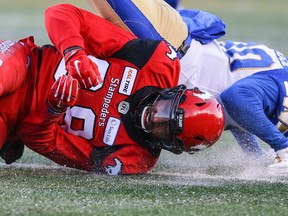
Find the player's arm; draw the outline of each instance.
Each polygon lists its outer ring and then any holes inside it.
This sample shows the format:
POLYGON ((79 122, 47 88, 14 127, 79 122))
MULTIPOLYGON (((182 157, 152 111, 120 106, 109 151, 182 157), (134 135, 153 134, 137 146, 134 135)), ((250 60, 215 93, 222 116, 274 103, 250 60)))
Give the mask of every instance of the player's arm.
POLYGON ((68 47, 77 46, 83 48, 86 52, 95 56, 100 56, 105 57, 109 56, 124 46, 129 41, 135 38, 135 36, 117 27, 113 24, 96 15, 93 14, 88 11, 81 9, 69 4, 61 4, 53 6, 46 9, 45 14, 45 21, 46 29, 51 40, 62 54, 68 47))
POLYGON ((172 47, 164 42, 161 42, 153 54, 153 58, 150 58, 148 63, 147 63, 143 69, 144 73, 147 73, 147 76, 143 76, 142 78, 144 83, 150 83, 150 85, 154 85, 159 87, 162 88, 169 88, 172 86, 176 86, 178 82, 179 78, 180 70, 180 63, 176 53, 172 47))
POLYGON ((234 127, 229 129, 242 149, 247 155, 249 155, 257 157, 261 156, 263 153, 261 148, 254 135, 246 131, 241 128, 237 127, 234 127))
POLYGON ((133 35, 117 27, 100 17, 69 4, 60 4, 47 8, 45 15, 45 23, 48 34, 52 42, 64 57, 66 68, 69 74, 78 80, 81 87, 84 88, 90 88, 95 86, 102 82, 102 79, 97 66, 87 55, 88 53, 94 56, 106 57, 109 56, 118 50, 130 40, 136 38, 133 35))
POLYGON ((223 92, 220 96, 226 110, 233 120, 234 120, 243 128, 257 136, 262 140, 271 146, 275 151, 279 150, 279 146, 283 147, 284 144, 288 148, 288 140, 267 117, 265 113, 273 113, 273 110, 275 110, 278 103, 278 86, 272 79, 267 76, 256 76, 254 75, 240 80, 234 84, 229 88, 223 92))

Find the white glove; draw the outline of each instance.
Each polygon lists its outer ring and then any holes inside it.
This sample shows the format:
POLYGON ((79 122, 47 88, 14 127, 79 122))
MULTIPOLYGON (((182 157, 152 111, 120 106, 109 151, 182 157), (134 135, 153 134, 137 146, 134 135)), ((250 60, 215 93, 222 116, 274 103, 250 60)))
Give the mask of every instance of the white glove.
POLYGON ((288 148, 287 148, 280 150, 276 152, 276 157, 273 164, 269 165, 268 168, 269 171, 272 171, 273 174, 288 174, 288 148))

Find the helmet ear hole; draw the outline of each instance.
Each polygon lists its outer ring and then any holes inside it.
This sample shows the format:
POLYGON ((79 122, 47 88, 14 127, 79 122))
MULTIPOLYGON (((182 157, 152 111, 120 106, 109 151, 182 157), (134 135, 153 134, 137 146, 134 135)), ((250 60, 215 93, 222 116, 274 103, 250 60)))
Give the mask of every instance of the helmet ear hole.
POLYGON ((203 141, 206 140, 202 137, 197 136, 195 137, 194 138, 194 139, 199 141, 203 141))
POLYGON ((180 100, 179 104, 182 104, 184 101, 185 103, 185 101, 187 97, 187 96, 183 94, 180 100))
POLYGON ((204 103, 196 103, 195 105, 199 107, 200 107, 206 104, 206 102, 202 102, 204 103))

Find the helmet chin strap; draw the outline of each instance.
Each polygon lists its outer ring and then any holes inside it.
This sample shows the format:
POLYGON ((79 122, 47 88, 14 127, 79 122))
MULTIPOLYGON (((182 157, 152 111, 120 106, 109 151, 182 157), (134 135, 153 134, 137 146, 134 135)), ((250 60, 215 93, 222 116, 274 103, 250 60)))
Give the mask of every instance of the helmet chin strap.
MULTIPOLYGON (((155 145, 162 149, 164 149, 178 155, 179 153, 180 155, 183 151, 181 147, 180 148, 181 144, 179 143, 174 143, 168 142, 168 143, 164 141, 162 141, 156 140, 158 141, 154 141, 155 145)), ((179 142, 181 141, 177 141, 175 142, 179 142)))

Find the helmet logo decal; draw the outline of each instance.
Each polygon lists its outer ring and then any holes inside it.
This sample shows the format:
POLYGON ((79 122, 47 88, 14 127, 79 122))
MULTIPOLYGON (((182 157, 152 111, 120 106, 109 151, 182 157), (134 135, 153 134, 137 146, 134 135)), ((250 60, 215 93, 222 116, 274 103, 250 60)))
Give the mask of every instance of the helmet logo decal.
POLYGON ((214 97, 213 96, 213 95, 208 92, 200 90, 202 91, 199 93, 193 93, 194 96, 199 97, 199 98, 204 100, 208 100, 214 97))
POLYGON ((168 46, 170 50, 171 51, 166 53, 167 57, 171 59, 171 60, 175 60, 177 58, 177 54, 174 49, 173 49, 171 45, 168 45, 168 46))
POLYGON ((121 173, 123 163, 117 158, 115 158, 113 159, 116 165, 114 166, 107 166, 103 167, 105 168, 105 172, 109 175, 117 175, 121 173))
POLYGON ((112 117, 111 116, 108 120, 107 125, 105 129, 103 140, 103 142, 107 145, 111 146, 113 145, 119 129, 121 122, 119 119, 112 117))
POLYGON ((118 106, 118 112, 122 114, 127 114, 129 110, 130 106, 130 104, 129 103, 125 101, 121 101, 118 106))
POLYGON ((129 67, 126 67, 124 71, 123 75, 119 89, 119 93, 126 95, 130 95, 132 91, 134 84, 138 71, 137 69, 129 67))
POLYGON ((208 148, 209 146, 208 145, 200 144, 195 146, 194 146, 190 148, 190 150, 195 152, 200 151, 201 151, 208 148))

